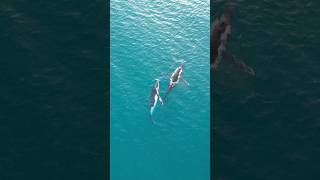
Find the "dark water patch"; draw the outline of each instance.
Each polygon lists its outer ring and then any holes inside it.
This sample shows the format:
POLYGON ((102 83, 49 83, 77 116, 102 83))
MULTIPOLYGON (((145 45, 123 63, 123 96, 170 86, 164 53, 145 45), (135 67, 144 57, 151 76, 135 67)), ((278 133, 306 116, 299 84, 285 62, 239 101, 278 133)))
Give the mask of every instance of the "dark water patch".
POLYGON ((105 127, 107 127, 107 90, 106 81, 107 73, 106 48, 105 29, 101 30, 100 26, 105 25, 105 8, 99 8, 105 3, 101 1, 76 3, 71 1, 39 2, 16 1, 0 2, 0 21, 3 26, 0 30, 1 48, 1 57, 0 78, 2 84, 0 90, 1 111, 0 115, 1 125, 0 129, 2 146, 0 154, 0 179, 93 179, 106 178, 107 161, 105 152, 107 151, 107 134, 105 127))
MULTIPOLYGON (((312 1, 239 1, 235 2, 236 10, 232 34, 227 47, 234 55, 240 58, 253 67, 256 72, 256 76, 252 78, 245 77, 229 70, 223 66, 215 76, 215 87, 213 111, 214 117, 213 145, 214 165, 214 177, 222 179, 313 179, 318 176, 319 146, 317 142, 319 135, 319 113, 317 109, 319 101, 319 82, 320 75, 318 69, 320 65, 318 61, 319 52, 317 48, 320 43, 318 28, 319 14, 319 3, 312 1)), ((218 11, 223 8, 224 2, 219 2, 216 6, 218 11)))

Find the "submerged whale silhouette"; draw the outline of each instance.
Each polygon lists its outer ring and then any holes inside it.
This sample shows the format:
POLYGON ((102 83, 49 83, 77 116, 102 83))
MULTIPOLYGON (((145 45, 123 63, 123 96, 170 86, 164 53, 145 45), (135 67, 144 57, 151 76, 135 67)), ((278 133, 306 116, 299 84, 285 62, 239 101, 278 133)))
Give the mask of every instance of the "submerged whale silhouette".
POLYGON ((215 20, 212 25, 212 29, 210 35, 210 49, 211 47, 210 56, 210 69, 213 70, 217 68, 222 59, 230 63, 236 67, 247 73, 251 75, 255 75, 255 73, 253 69, 247 65, 242 61, 237 59, 226 51, 226 46, 227 40, 230 34, 231 34, 232 20, 234 12, 233 7, 229 6, 227 8, 226 7, 220 17, 215 20))

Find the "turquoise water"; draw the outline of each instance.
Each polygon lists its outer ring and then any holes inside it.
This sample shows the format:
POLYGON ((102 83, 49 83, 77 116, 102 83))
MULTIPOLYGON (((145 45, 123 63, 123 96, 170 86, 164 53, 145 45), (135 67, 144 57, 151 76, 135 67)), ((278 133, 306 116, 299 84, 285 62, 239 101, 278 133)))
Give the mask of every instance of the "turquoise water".
POLYGON ((128 1, 112 0, 111 5, 111 73, 110 132, 111 180, 125 180, 129 179, 144 180, 208 180, 210 176, 210 104, 209 40, 209 23, 210 17, 209 1, 142 1, 134 0, 128 1), (182 77, 189 82, 189 86, 182 83, 178 84, 169 95, 164 106, 158 105, 153 114, 156 125, 151 124, 148 118, 148 103, 151 90, 155 78, 160 78, 160 96, 165 94, 170 74, 182 61, 186 61, 182 77))

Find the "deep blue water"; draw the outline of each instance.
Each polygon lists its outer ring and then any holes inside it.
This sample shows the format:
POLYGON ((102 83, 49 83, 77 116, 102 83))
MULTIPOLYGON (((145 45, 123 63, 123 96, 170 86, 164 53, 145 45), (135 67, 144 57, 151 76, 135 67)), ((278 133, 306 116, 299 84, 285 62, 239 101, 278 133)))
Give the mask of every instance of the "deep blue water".
MULTIPOLYGON (((320 6, 319 1, 311 0, 295 0, 287 1, 265 0, 261 1, 244 0, 240 1, 233 1, 235 12, 231 37, 228 42, 227 49, 235 56, 253 67, 256 72, 256 77, 248 77, 224 62, 213 76, 214 80, 212 87, 213 104, 212 108, 213 116, 212 128, 213 142, 214 179, 223 180, 263 180, 306 179, 319 179, 320 157, 319 130, 320 114, 319 110, 320 86, 319 56, 320 34, 320 6)), ((219 13, 226 6, 226 1, 217 1, 213 6, 215 13, 219 13)))
POLYGON ((209 24, 210 16, 209 1, 127 1, 111 0, 111 85, 110 146, 111 180, 124 180, 128 179, 147 180, 196 180, 208 180, 210 176, 210 87, 209 56, 209 24), (189 82, 189 86, 182 83, 178 84, 169 95, 164 106, 157 106, 153 114, 156 125, 151 124, 148 118, 148 102, 155 77, 160 79, 160 96, 165 94, 170 74, 183 61, 185 61, 182 77, 189 82))

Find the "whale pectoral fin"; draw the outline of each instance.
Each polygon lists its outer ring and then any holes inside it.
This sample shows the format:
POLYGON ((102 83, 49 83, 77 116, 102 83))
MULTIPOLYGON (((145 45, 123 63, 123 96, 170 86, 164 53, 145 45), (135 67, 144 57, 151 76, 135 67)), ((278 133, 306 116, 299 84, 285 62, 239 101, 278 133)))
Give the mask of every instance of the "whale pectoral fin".
POLYGON ((164 104, 164 103, 161 97, 159 95, 159 99, 162 105, 164 104))
POLYGON ((227 52, 225 50, 222 55, 225 60, 237 68, 252 76, 256 75, 255 74, 254 69, 247 65, 242 61, 238 59, 237 59, 233 56, 227 52))
POLYGON ((188 86, 190 85, 189 82, 188 83, 185 79, 181 78, 182 82, 188 86))
POLYGON ((157 94, 157 95, 159 99, 159 100, 163 106, 164 103, 162 99, 158 93, 157 94))

